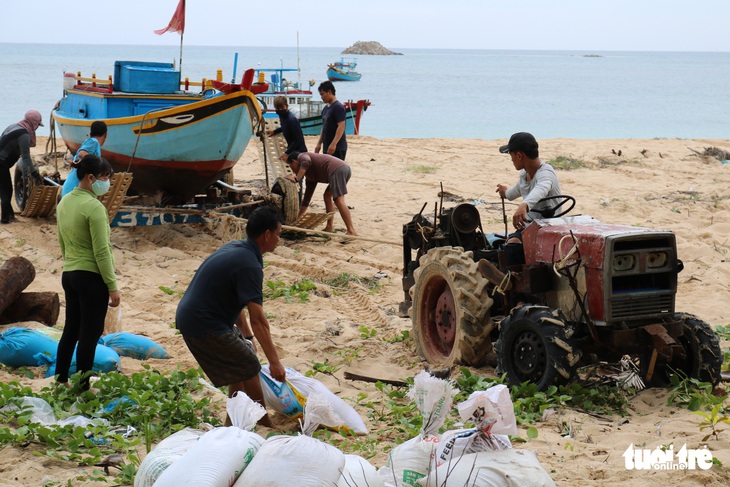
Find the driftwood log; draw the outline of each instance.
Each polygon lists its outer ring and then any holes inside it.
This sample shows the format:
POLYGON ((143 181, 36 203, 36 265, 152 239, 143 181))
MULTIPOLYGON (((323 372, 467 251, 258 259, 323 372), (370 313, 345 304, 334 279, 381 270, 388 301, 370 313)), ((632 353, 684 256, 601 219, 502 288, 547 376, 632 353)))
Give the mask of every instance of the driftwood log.
POLYGON ((19 256, 9 258, 0 268, 0 314, 2 314, 9 305, 19 298, 24 289, 35 279, 35 269, 32 263, 28 260, 19 256))
POLYGON ((397 387, 407 387, 408 383, 404 381, 400 380, 386 379, 367 376, 350 372, 344 372, 344 378, 350 380, 365 381, 363 382, 375 383, 380 382, 391 385, 397 387))
POLYGON ((5 324, 26 321, 34 321, 39 322, 51 327, 55 326, 60 313, 60 301, 58 293, 52 292, 23 292, 19 297, 8 306, 0 315, 0 324, 5 324))

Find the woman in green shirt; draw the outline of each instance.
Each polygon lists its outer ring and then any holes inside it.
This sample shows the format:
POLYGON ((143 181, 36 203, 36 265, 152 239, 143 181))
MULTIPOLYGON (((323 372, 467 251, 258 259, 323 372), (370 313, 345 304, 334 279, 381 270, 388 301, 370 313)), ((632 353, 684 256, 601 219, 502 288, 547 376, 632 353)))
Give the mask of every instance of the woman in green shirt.
POLYGON ((87 155, 81 161, 77 169, 79 184, 73 191, 65 196, 57 206, 57 226, 59 243, 64 261, 62 281, 66 299, 66 313, 64 329, 58 347, 56 363, 57 382, 67 383, 74 349, 76 348, 76 369, 83 374, 80 384, 82 390, 89 390, 89 376, 92 369, 97 342, 103 332, 108 306, 117 307, 120 302, 120 292, 117 286, 114 268, 114 258, 110 240, 110 230, 106 208, 97 198, 109 191, 109 180, 113 171, 108 162, 94 155, 87 155))

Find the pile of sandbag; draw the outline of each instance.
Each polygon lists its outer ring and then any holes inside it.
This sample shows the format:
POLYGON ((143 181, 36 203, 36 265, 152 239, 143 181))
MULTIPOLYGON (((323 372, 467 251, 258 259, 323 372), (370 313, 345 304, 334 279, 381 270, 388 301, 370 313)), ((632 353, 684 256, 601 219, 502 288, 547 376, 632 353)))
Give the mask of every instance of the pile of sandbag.
POLYGON ((265 440, 251 430, 264 413, 264 409, 241 392, 227 401, 227 412, 234 426, 216 428, 207 432, 186 429, 169 436, 147 455, 140 464, 134 483, 135 487, 158 487, 177 486, 220 487, 277 486, 318 487, 326 485, 340 487, 382 487, 376 468, 363 458, 355 455, 346 455, 335 447, 311 437, 319 425, 334 427, 344 424, 327 397, 314 393, 307 398, 301 435, 276 435, 265 440))
POLYGON ((227 409, 234 426, 216 428, 208 432, 186 429, 166 438, 141 462, 134 487, 198 486, 211 487, 297 486, 302 487, 334 486, 339 487, 462 487, 466 486, 513 487, 549 487, 555 485, 532 451, 513 449, 508 435, 518 434, 513 406, 507 386, 499 385, 474 393, 457 407, 461 421, 474 423, 473 427, 438 433, 451 411, 456 389, 450 381, 439 379, 424 372, 417 375, 408 395, 423 416, 422 429, 417 436, 393 448, 387 459, 387 464, 378 470, 364 458, 346 453, 311 436, 320 425, 340 431, 354 431, 361 427, 342 418, 339 411, 350 412, 331 397, 336 397, 318 381, 303 376, 292 369, 287 369, 287 382, 274 381, 266 367, 261 376, 269 406, 283 414, 300 419, 302 433, 298 435, 274 435, 265 440, 251 431, 264 412, 263 408, 241 393, 227 402, 227 409))
POLYGON ((408 395, 414 402, 424 418, 421 432, 415 437, 393 448, 387 459, 387 464, 377 472, 386 487, 418 486, 437 487, 487 486, 494 487, 542 487, 555 485, 549 475, 541 466, 534 452, 523 450, 513 450, 508 436, 517 434, 513 405, 506 385, 497 385, 487 390, 474 392, 467 400, 457 406, 462 421, 473 421, 476 427, 449 431, 442 434, 438 433, 451 409, 453 397, 457 392, 450 382, 433 377, 424 371, 416 376, 408 395))
POLYGON ((165 439, 141 462, 135 481, 135 487, 173 487, 186 485, 200 487, 230 487, 248 466, 265 440, 252 431, 257 422, 265 413, 264 408, 239 391, 233 398, 228 398, 226 407, 233 426, 223 426, 201 434, 194 430, 189 430, 184 433, 179 432, 165 439))
MULTIPOLYGON (((14 367, 25 367, 48 366, 46 377, 54 376, 55 372, 55 364, 58 345, 57 330, 51 328, 40 330, 18 327, 11 327, 0 335, 0 362, 7 366, 14 367)), ((99 372, 108 372, 121 369, 119 354, 113 349, 100 343, 96 348, 92 370, 99 372)), ((72 375, 76 370, 76 352, 74 350, 70 371, 72 375)))
MULTIPOLYGON (((35 329, 20 327, 10 327, 0 334, 0 363, 10 367, 24 367, 47 366, 46 378, 55 375, 55 366, 58 343, 62 332, 54 328, 47 328, 35 329)), ((169 358, 167 352, 159 345, 144 336, 123 332, 106 335, 101 337, 96 347, 92 369, 97 372, 121 371, 121 355, 141 360, 152 358, 169 358)), ((70 370, 70 375, 76 371, 76 353, 74 350, 70 370)))

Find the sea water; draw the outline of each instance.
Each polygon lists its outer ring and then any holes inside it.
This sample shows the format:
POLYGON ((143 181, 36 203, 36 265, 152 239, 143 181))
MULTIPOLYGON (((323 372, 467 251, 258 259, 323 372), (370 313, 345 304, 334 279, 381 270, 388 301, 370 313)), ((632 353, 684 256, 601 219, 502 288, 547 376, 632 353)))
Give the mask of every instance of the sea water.
MULTIPOLYGON (((540 138, 730 138, 728 115, 730 111, 730 53, 692 52, 648 52, 445 50, 394 49, 404 55, 392 56, 355 56, 362 79, 358 82, 336 82, 338 100, 368 99, 373 103, 362 119, 361 134, 381 138, 468 138, 505 139, 515 131, 530 131, 540 138)), ((62 94, 64 71, 107 78, 117 60, 180 62, 179 46, 0 44, 0 129, 20 120, 27 109, 39 109, 46 123, 55 104, 62 94)), ((236 82, 247 68, 300 67, 300 74, 291 73, 286 77, 307 87, 314 80, 313 92, 325 76, 327 65, 342 57, 338 48, 250 47, 183 46, 181 75, 194 81, 215 76, 216 69, 222 69, 224 81, 233 79, 234 57, 238 53, 236 82)), ((38 134, 48 135, 49 123, 38 134)))

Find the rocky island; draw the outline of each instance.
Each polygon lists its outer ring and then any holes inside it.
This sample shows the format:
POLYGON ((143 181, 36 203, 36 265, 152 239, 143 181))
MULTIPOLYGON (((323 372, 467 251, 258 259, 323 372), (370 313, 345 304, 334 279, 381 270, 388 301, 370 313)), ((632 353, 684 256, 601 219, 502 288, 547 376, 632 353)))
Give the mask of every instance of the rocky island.
POLYGON ((402 53, 398 53, 391 51, 383 46, 379 42, 373 41, 357 41, 351 46, 342 51, 342 54, 355 55, 402 55, 402 53))

